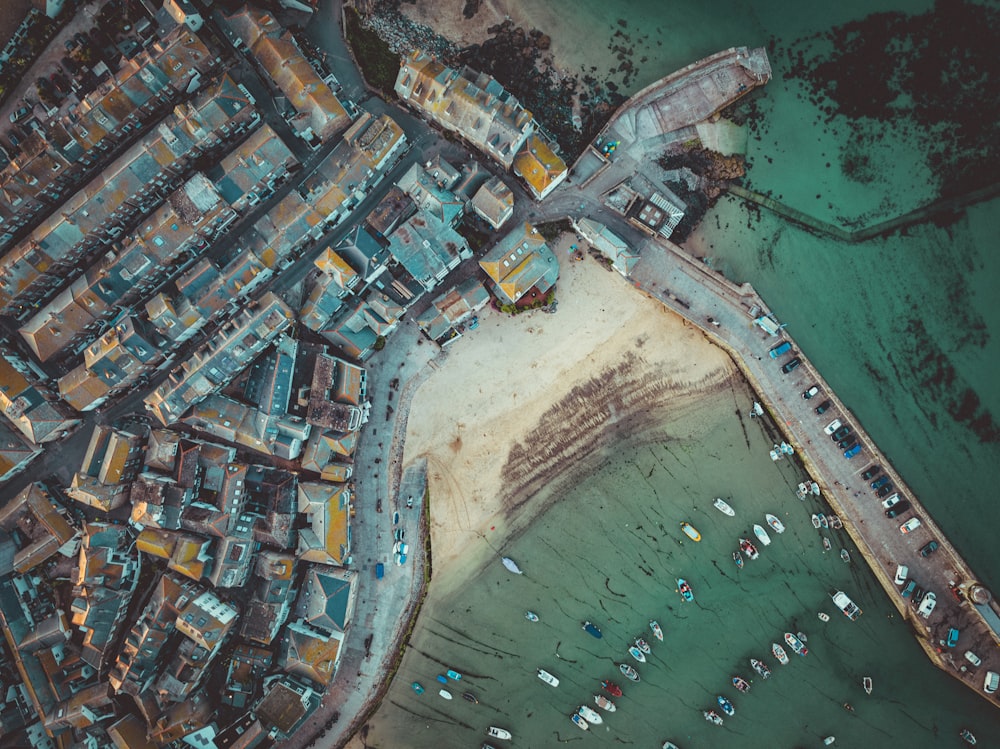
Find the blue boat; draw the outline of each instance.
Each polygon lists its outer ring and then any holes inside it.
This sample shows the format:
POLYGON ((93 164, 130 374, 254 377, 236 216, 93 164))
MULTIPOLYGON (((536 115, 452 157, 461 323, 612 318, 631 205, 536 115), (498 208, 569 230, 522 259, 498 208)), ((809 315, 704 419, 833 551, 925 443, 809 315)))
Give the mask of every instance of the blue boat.
POLYGON ((717 701, 720 707, 726 715, 731 717, 735 715, 735 709, 731 702, 726 697, 719 695, 717 697, 717 701))
POLYGON ((461 680, 462 676, 459 672, 449 669, 447 672, 447 676, 452 679, 458 681, 456 680, 461 680))
POLYGON ((443 684, 447 684, 448 683, 448 679, 443 675, 437 675, 436 677, 437 681, 443 684))
POLYGON ((425 690, 423 686, 418 682, 414 681, 411 685, 413 689, 418 695, 423 694, 425 690))
POLYGON ((683 579, 681 578, 677 580, 678 589, 684 600, 688 602, 694 601, 694 594, 689 584, 683 579))
POLYGON ((582 623, 582 629, 594 637, 599 639, 603 636, 601 631, 599 627, 589 621, 587 621, 582 623))

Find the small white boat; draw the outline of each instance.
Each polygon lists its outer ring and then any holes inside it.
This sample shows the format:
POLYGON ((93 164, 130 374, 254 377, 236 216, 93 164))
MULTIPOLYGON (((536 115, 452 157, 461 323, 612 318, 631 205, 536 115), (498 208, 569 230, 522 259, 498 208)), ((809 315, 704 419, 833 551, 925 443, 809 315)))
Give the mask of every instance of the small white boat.
POLYGON ((559 679, 550 673, 542 669, 537 669, 537 675, 539 679, 554 687, 558 687, 560 682, 559 679))
POLYGON ((589 730, 589 725, 585 719, 577 713, 573 713, 571 716, 571 719, 574 724, 582 730, 589 730))
POLYGON ((452 700, 452 696, 450 692, 444 689, 440 689, 442 690, 439 690, 439 695, 443 698, 447 700, 452 700))
POLYGON ((594 695, 594 701, 597 706, 608 712, 615 712, 617 708, 614 702, 602 695, 594 695))
POLYGON ((788 665, 789 659, 786 652, 783 647, 776 643, 772 643, 772 653, 781 665, 788 665))
POLYGON ((846 563, 850 563, 850 555, 847 549, 842 549, 840 553, 841 559, 846 563))
POLYGON ((811 517, 811 521, 814 528, 818 530, 821 526, 819 515, 814 513, 811 517))
POLYGON ((637 638, 634 642, 635 646, 645 654, 651 654, 651 649, 647 641, 642 638, 637 638))
POLYGON ((714 507, 727 516, 735 516, 735 511, 726 501, 721 498, 716 498, 713 503, 714 507))
POLYGON ((789 632, 787 632, 783 635, 787 645, 797 654, 801 656, 804 656, 808 654, 808 649, 800 639, 795 635, 789 632))
POLYGON ((863 688, 867 695, 871 695, 873 688, 873 682, 872 677, 868 676, 864 676, 862 682, 863 688))
POLYGON ((532 622, 539 622, 539 618, 538 615, 531 611, 527 611, 525 614, 526 619, 532 622))
POLYGON ((716 725, 722 725, 724 721, 722 717, 717 714, 714 710, 709 710, 707 711, 703 711, 703 715, 706 721, 708 721, 716 725))
POLYGON ((770 545, 771 541, 769 536, 763 527, 759 524, 754 524, 753 529, 755 534, 760 541, 763 546, 770 545))
POLYGON ((830 619, 829 615, 824 612, 819 612, 817 615, 820 620, 824 622, 828 622, 830 619))
POLYGON ((768 513, 765 516, 770 527, 779 534, 783 533, 785 531, 785 527, 779 518, 772 514, 768 513))
POLYGON ((631 646, 628 650, 629 654, 636 660, 641 663, 645 663, 646 659, 644 654, 639 648, 635 646, 631 646))
POLYGON ((829 538, 823 536, 822 540, 823 546, 825 551, 832 551, 832 544, 829 538))
POLYGON ((511 558, 507 557, 503 557, 502 562, 505 568, 511 572, 519 575, 523 574, 516 563, 511 558))
POLYGON ((815 482, 811 482, 811 493, 815 496, 820 496, 821 492, 819 485, 815 482))
POLYGON ((670 741, 665 741, 662 745, 661 749, 679 749, 679 747, 674 743, 670 741))
POLYGON ((843 521, 836 515, 828 516, 828 520, 829 524, 832 529, 841 529, 843 526, 843 521))
MULTIPOLYGON (((779 461, 783 457, 780 452, 776 449, 770 450, 770 455, 771 459, 775 462, 779 461)), ((774 447, 777 448, 777 445, 774 447)))
POLYGON ((662 642, 664 638, 663 632, 661 627, 656 620, 652 620, 648 623, 654 635, 658 640, 662 642))
POLYGON ((827 518, 824 514, 820 513, 818 516, 821 527, 825 529, 829 529, 829 523, 827 518))
POLYGON ((512 738, 512 734, 506 729, 490 726, 487 730, 487 735, 494 738, 509 740, 512 738))
POLYGON ((829 736, 824 739, 824 745, 827 746, 834 744, 836 740, 834 736, 829 736))
POLYGON ((691 539, 696 542, 701 542, 701 535, 697 529, 689 523, 681 521, 680 526, 684 533, 691 539))
POLYGON ((806 496, 808 496, 810 492, 810 486, 806 483, 803 482, 798 484, 796 495, 800 500, 804 500, 806 496))
POLYGON ((587 706, 582 705, 578 707, 577 713, 589 723, 593 725, 599 725, 603 723, 603 719, 598 712, 587 706))

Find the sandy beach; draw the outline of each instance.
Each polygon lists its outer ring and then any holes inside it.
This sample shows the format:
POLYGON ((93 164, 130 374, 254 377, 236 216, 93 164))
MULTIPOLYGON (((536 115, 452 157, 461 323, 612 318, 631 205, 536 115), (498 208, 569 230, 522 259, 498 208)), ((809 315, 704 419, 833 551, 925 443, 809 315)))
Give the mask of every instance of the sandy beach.
POLYGON ((608 445, 687 412, 728 385, 736 370, 726 355, 661 304, 627 288, 625 280, 588 257, 575 263, 567 255, 568 237, 554 247, 561 264, 557 314, 534 312, 513 318, 493 312, 481 315, 481 326, 454 344, 438 368, 413 396, 403 462, 427 458, 433 563, 433 596, 446 596, 469 572, 503 549, 504 539, 516 534, 544 509, 546 498, 557 494, 559 482, 578 475, 587 463, 594 464, 608 445))

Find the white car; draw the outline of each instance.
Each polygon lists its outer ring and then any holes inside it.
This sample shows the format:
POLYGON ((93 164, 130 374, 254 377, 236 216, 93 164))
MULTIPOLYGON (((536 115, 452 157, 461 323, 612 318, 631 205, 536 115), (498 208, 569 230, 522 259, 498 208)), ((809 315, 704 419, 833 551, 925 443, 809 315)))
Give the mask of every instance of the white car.
POLYGON ((918 613, 924 618, 928 618, 933 611, 936 605, 936 595, 932 592, 927 592, 918 609, 918 613))
POLYGON ((970 650, 964 652, 965 659, 975 667, 981 666, 981 660, 975 653, 970 650))
POLYGON ((824 431, 827 435, 831 435, 835 432, 842 426, 842 422, 838 419, 835 419, 827 425, 824 429, 824 431))
POLYGON ((992 671, 988 671, 984 681, 984 692, 987 694, 992 694, 997 691, 998 687, 1000 687, 1000 674, 992 671))
POLYGON ((898 493, 894 493, 882 501, 883 506, 885 509, 889 509, 898 503, 901 499, 898 493))
POLYGON ((910 533, 921 525, 920 519, 915 517, 908 520, 904 523, 899 526, 901 533, 906 534, 910 533))
POLYGON ((895 575, 894 582, 897 586, 903 585, 907 578, 908 574, 908 567, 905 565, 898 565, 896 571, 895 575))

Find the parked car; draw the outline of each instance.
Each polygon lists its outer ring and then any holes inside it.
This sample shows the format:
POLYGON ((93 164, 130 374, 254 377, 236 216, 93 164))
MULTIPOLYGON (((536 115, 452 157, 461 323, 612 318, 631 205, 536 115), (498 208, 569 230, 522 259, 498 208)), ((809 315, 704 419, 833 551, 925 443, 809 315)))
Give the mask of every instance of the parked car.
POLYGON ((926 593, 925 589, 918 584, 912 595, 911 600, 911 605, 915 608, 919 606, 923 599, 926 593))
POLYGON ((893 485, 890 483, 882 487, 876 492, 876 496, 880 498, 884 497, 893 491, 893 485))
POLYGON ((898 493, 894 493, 894 494, 883 500, 882 504, 885 509, 888 509, 892 507, 903 499, 898 493))
POLYGON ((919 553, 923 557, 928 557, 932 554, 939 548, 939 543, 935 540, 933 540, 921 548, 919 553))
POLYGON ((22 106, 10 114, 9 118, 11 123, 16 123, 26 118, 30 114, 31 110, 28 106, 22 106))
POLYGON ((855 444, 844 452, 844 458, 850 459, 854 457, 859 454, 862 448, 860 444, 855 444))
POLYGON ((907 534, 911 532, 920 527, 921 523, 920 518, 914 517, 908 520, 900 525, 900 533, 907 534))
POLYGON ((832 440, 836 442, 850 434, 852 431, 851 427, 845 425, 835 431, 831 436, 832 440))
POLYGON ((770 358, 775 359, 784 354, 792 349, 791 342, 785 341, 773 347, 769 351, 770 358))
POLYGON ((898 587, 904 584, 907 578, 908 572, 908 567, 905 565, 897 565, 894 582, 898 587))
POLYGON ((988 671, 984 681, 984 692, 988 694, 992 694, 997 691, 997 688, 1000 687, 1000 674, 992 671, 988 671))
POLYGON ((890 480, 888 476, 882 475, 877 479, 870 484, 871 489, 876 490, 887 484, 890 480))
POLYGON ((870 480, 880 472, 881 468, 877 463, 873 465, 868 467, 862 474, 862 479, 866 481, 870 480))
POLYGON ((894 518, 906 512, 912 508, 909 502, 905 500, 901 500, 885 511, 886 518, 894 518))
POLYGON ((825 400, 818 406, 814 409, 816 414, 821 415, 825 413, 832 405, 832 402, 829 400, 825 400))
POLYGON ((981 666, 981 660, 972 650, 967 650, 964 654, 964 658, 975 667, 981 666))
POLYGON ((856 439, 853 435, 849 435, 841 440, 837 444, 838 448, 842 449, 846 449, 855 445, 856 443, 856 439))
POLYGON ((786 374, 791 372, 797 368, 801 364, 801 360, 797 357, 795 357, 781 367, 781 371, 786 374))
POLYGON ((811 399, 819 393, 819 389, 817 385, 813 385, 806 390, 802 392, 802 399, 811 399))
POLYGON ((960 630, 953 627, 948 630, 946 641, 946 647, 952 648, 956 646, 958 642, 960 634, 960 630))
POLYGON ((936 594, 928 591, 918 609, 918 614, 924 618, 928 618, 933 611, 936 605, 936 594))
POLYGON ((838 419, 833 419, 825 428, 824 426, 824 431, 827 435, 831 435, 838 429, 842 426, 842 422, 838 419))
POLYGON ((906 583, 901 592, 902 597, 906 598, 911 596, 917 585, 916 580, 910 580, 906 582, 906 583))

